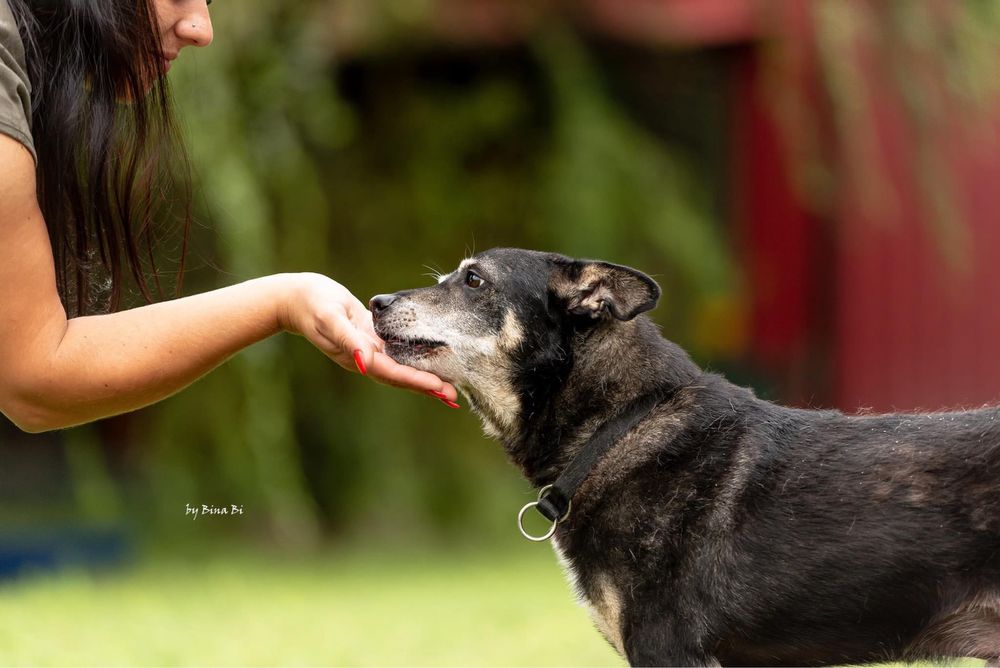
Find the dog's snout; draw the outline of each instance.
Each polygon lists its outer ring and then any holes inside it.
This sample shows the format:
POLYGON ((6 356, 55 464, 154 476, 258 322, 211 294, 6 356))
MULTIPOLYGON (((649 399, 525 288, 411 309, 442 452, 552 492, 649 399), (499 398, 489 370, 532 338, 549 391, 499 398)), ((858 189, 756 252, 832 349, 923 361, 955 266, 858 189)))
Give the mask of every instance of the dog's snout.
POLYGON ((392 304, 397 298, 397 296, 393 294, 382 294, 372 297, 369 303, 369 307, 373 314, 377 315, 382 312, 392 304))

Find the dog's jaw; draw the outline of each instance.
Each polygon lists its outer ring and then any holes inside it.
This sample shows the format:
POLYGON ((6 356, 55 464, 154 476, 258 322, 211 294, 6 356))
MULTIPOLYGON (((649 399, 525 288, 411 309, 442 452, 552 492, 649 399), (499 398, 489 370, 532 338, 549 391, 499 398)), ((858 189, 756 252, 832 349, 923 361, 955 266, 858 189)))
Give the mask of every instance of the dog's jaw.
POLYGON ((521 400, 515 390, 510 365, 502 362, 510 359, 508 354, 521 345, 524 339, 523 330, 512 313, 507 313, 499 332, 483 336, 453 336, 446 326, 439 331, 433 325, 437 320, 423 315, 415 305, 405 305, 395 313, 376 319, 376 333, 386 341, 385 353, 399 363, 432 373, 453 384, 462 394, 474 412, 480 417, 486 434, 506 445, 516 437, 521 423, 521 400))
POLYGON ((506 445, 515 441, 520 431, 521 417, 521 402, 513 390, 510 382, 499 377, 489 390, 473 389, 462 386, 457 386, 481 421, 484 433, 489 437, 506 445))
MULTIPOLYGON (((519 432, 522 421, 522 402, 515 388, 512 370, 509 365, 495 365, 487 368, 481 368, 476 375, 475 386, 463 387, 463 393, 477 414, 482 420, 484 432, 490 437, 506 445, 512 443, 519 432)), ((522 327, 512 312, 508 311, 505 315, 503 325, 498 335, 489 342, 489 347, 504 353, 500 359, 511 360, 511 354, 525 341, 522 327)))
MULTIPOLYGON (((475 414, 480 418, 486 435, 506 445, 517 439, 522 421, 522 409, 520 397, 515 390, 511 371, 508 367, 494 364, 485 355, 473 372, 461 366, 452 350, 445 345, 424 351, 414 351, 412 346, 399 344, 386 345, 386 353, 396 361, 434 374, 453 384, 462 395, 475 414)), ((482 340, 477 347, 486 347, 490 344, 482 340)))

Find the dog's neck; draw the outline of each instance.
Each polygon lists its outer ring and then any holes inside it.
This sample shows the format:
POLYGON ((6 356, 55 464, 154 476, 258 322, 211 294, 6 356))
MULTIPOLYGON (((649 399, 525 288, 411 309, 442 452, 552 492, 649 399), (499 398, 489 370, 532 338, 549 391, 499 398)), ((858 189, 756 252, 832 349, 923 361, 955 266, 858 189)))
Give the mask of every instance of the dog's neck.
POLYGON ((679 347, 661 337, 654 324, 643 315, 629 322, 603 324, 584 332, 571 333, 573 340, 567 342, 567 349, 574 352, 561 369, 552 368, 553 382, 535 395, 522 397, 517 426, 498 435, 509 456, 531 483, 537 487, 551 483, 598 428, 628 404, 649 392, 678 390, 695 383, 703 373, 679 347))

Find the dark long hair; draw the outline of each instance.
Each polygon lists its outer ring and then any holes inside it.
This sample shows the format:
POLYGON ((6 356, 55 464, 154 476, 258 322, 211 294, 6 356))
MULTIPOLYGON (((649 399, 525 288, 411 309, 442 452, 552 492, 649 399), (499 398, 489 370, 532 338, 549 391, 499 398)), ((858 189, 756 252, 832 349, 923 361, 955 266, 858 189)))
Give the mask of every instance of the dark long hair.
POLYGON ((36 149, 38 201, 49 231, 56 268, 58 287, 70 316, 120 308, 124 284, 131 279, 146 302, 163 293, 153 250, 165 219, 182 220, 181 247, 177 263, 178 291, 190 222, 190 193, 186 159, 173 122, 166 78, 162 76, 162 52, 152 0, 9 0, 25 47, 32 92, 32 133, 36 149))

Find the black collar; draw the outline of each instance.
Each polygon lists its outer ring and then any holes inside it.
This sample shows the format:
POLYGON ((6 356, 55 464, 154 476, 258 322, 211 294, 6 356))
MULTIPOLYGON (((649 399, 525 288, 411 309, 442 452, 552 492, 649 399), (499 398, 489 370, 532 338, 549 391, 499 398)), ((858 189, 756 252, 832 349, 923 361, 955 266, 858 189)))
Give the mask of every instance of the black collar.
POLYGON ((571 461, 554 483, 541 487, 537 500, 524 505, 518 516, 518 524, 522 534, 531 541, 545 541, 553 535, 558 524, 565 520, 571 512, 572 501, 579 488, 602 456, 630 430, 645 418, 656 407, 676 394, 677 387, 656 389, 640 397, 624 410, 601 425, 571 461), (552 522, 550 529, 543 536, 535 536, 526 532, 523 526, 523 514, 533 506, 542 516, 552 522))

